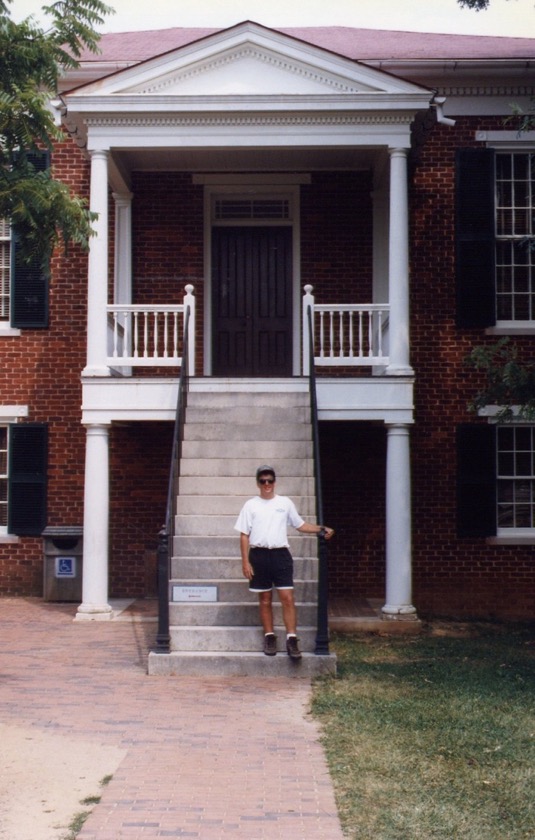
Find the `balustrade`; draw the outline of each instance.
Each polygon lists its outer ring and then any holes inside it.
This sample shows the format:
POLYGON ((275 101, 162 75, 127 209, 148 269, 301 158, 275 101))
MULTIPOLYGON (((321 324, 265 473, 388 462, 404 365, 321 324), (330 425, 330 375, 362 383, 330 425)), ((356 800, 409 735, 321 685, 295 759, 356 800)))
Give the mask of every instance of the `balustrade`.
POLYGON ((111 367, 165 366, 181 366, 183 362, 185 319, 186 310, 190 308, 189 331, 189 341, 188 368, 189 375, 194 375, 195 319, 195 299, 193 295, 193 286, 187 285, 185 289, 184 303, 177 305, 149 305, 115 304, 107 306, 108 318, 108 351, 107 364, 111 367))
POLYGON ((303 354, 305 375, 309 373, 307 348, 309 327, 306 314, 309 306, 312 314, 312 325, 315 366, 385 366, 390 362, 386 346, 389 311, 389 304, 317 304, 312 293, 313 289, 312 285, 306 285, 303 300, 303 354))

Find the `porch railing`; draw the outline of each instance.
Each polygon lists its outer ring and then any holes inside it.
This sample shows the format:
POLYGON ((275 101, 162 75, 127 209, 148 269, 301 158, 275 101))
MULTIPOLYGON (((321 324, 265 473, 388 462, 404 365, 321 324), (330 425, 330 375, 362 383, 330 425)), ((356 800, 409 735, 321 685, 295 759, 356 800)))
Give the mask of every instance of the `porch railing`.
POLYGON ((309 341, 313 339, 313 351, 312 355, 314 366, 388 366, 387 334, 389 314, 389 304, 317 304, 313 293, 313 287, 307 284, 304 288, 302 329, 303 335, 303 374, 309 375, 310 356, 309 341), (311 314, 310 323, 307 315, 310 308, 311 314))
MULTIPOLYGON (((180 372, 170 464, 165 516, 165 521, 158 535, 157 558, 158 598, 159 602, 158 615, 158 625, 154 652, 166 654, 170 651, 169 583, 170 577, 170 567, 173 547, 174 521, 179 487, 180 465, 185 417, 189 387, 189 375, 187 365, 182 365, 180 372)), ((188 305, 185 314, 185 324, 184 351, 187 352, 189 337, 188 324, 192 313, 188 305)))
MULTIPOLYGON (((309 363, 309 385, 312 431, 316 510, 316 519, 319 524, 324 523, 319 437, 319 431, 316 386, 315 371, 312 359, 314 351, 312 339, 312 309, 309 304, 305 314, 308 326, 309 345, 308 349, 309 363)), ((317 624, 315 650, 316 655, 329 655, 328 604, 328 554, 326 542, 324 535, 318 535, 318 589, 317 624)))
POLYGON ((168 366, 182 367, 185 355, 189 375, 195 375, 195 298, 193 294, 194 286, 187 284, 182 305, 149 305, 115 304, 107 306, 108 318, 108 349, 107 364, 111 367, 168 366), (188 330, 188 342, 184 342, 186 329, 188 330), (186 322, 186 313, 189 308, 189 318, 186 322))

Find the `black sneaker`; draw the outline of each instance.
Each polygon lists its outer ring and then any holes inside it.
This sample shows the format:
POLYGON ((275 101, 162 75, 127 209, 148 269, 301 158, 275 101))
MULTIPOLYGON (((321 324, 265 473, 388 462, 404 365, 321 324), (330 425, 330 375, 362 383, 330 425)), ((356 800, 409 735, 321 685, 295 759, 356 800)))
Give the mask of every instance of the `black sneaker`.
POLYGON ((275 656, 277 652, 277 638, 275 634, 269 633, 264 636, 264 654, 268 656, 275 656))
POLYGON ((298 643, 298 638, 295 636, 291 636, 287 638, 286 645, 288 656, 293 660, 299 660, 302 658, 302 654, 299 648, 298 643))

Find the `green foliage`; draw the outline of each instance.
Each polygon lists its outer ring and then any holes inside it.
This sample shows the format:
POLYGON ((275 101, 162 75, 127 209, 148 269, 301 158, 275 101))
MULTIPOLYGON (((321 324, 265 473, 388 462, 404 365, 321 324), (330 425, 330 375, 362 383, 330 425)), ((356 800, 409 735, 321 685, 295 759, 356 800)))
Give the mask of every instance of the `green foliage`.
POLYGON ((501 407, 496 419, 503 422, 515 417, 531 421, 535 417, 535 362, 519 362, 517 346, 510 343, 509 337, 503 337, 493 344, 474 347, 466 360, 469 365, 485 373, 485 384, 469 405, 469 410, 475 412, 489 405, 496 405, 501 407))
POLYGON ((490 0, 458 0, 459 5, 464 8, 469 8, 474 10, 479 11, 487 9, 490 5, 490 0))
POLYGON ((532 100, 530 109, 526 111, 517 103, 512 103, 511 108, 514 114, 506 119, 506 124, 513 123, 516 127, 519 133, 529 131, 535 128, 535 100, 532 100))
POLYGON ((50 149, 63 135, 56 125, 49 103, 57 93, 60 76, 65 69, 76 67, 83 49, 97 52, 99 36, 95 29, 112 10, 100 0, 60 0, 43 9, 51 18, 51 26, 46 32, 30 17, 16 24, 9 15, 10 0, 0 0, 0 168, 0 218, 11 218, 28 261, 39 254, 45 264, 58 241, 73 242, 86 246, 90 237, 92 217, 82 199, 71 195, 65 185, 55 180, 49 172, 38 172, 27 157, 37 149, 50 149))

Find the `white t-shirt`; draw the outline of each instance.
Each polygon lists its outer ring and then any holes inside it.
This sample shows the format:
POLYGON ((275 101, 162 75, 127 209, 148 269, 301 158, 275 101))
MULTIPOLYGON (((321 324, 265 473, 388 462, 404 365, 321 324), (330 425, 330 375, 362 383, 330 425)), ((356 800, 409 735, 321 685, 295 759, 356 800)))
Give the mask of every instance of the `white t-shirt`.
POLYGON ((294 504, 288 497, 277 495, 270 499, 262 499, 259 495, 250 499, 244 504, 233 529, 249 536, 250 546, 272 548, 289 547, 287 532, 288 524, 298 529, 305 521, 300 517, 294 504))

